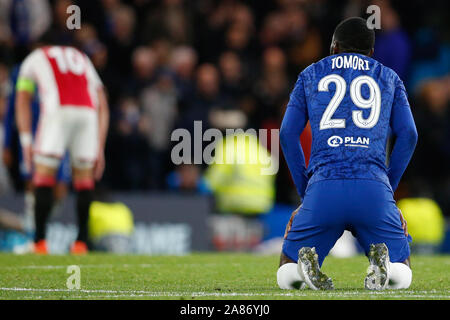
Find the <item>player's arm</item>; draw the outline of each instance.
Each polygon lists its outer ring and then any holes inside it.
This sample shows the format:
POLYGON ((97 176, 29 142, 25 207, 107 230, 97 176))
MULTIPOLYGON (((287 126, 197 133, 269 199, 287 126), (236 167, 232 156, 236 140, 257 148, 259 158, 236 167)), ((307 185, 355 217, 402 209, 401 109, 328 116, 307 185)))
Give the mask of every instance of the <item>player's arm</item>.
MULTIPOLYGON (((15 127, 15 87, 11 92, 8 97, 7 104, 7 110, 3 121, 4 127, 3 155, 4 164, 9 168, 12 164, 12 159, 11 148, 13 136, 13 132, 15 127)), ((16 81, 11 82, 15 85, 16 81)))
POLYGON ((99 107, 98 111, 99 115, 99 142, 100 150, 104 150, 105 147, 107 134, 109 126, 109 109, 106 95, 105 91, 103 87, 97 88, 99 100, 99 107))
POLYGON ((304 88, 302 76, 300 75, 294 88, 291 94, 281 126, 280 133, 280 139, 282 150, 298 193, 303 201, 308 179, 306 173, 306 166, 303 151, 300 142, 300 136, 306 125, 308 118, 304 88))
POLYGON ((389 162, 388 175, 392 189, 395 191, 399 184, 400 180, 410 161, 417 143, 418 136, 412 113, 407 99, 407 95, 403 85, 396 87, 391 116, 391 126, 395 141, 389 162))
POLYGON ((104 154, 105 147, 106 141, 109 125, 109 108, 105 91, 103 86, 99 86, 97 90, 98 100, 98 117, 99 139, 99 150, 98 157, 96 162, 94 175, 96 180, 98 180, 102 177, 105 165, 104 154))
POLYGON ((107 136, 109 125, 109 116, 110 118, 107 96, 104 86, 94 66, 86 54, 85 56, 87 67, 87 76, 90 82, 92 82, 95 87, 98 100, 98 135, 98 152, 97 157, 94 168, 94 177, 96 180, 100 180, 104 172, 105 164, 104 154, 107 136))
POLYGON ((31 171, 32 151, 32 118, 31 105, 35 86, 33 81, 24 77, 19 77, 16 86, 16 92, 15 115, 17 127, 19 134, 20 142, 23 152, 24 159, 27 171, 31 171))
POLYGON ((34 51, 29 55, 25 59, 21 65, 19 71, 15 89, 16 89, 15 114, 16 123, 19 134, 19 137, 23 153, 23 156, 26 168, 29 172, 31 170, 32 152, 32 116, 31 105, 37 82, 35 66, 39 64, 40 49, 34 51))

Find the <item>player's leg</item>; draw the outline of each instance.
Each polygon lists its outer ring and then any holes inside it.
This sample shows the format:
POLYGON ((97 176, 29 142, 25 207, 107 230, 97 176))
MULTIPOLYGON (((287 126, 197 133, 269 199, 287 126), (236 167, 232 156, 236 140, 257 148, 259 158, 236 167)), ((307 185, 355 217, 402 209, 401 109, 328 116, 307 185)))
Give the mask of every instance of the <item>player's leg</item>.
POLYGON ((79 162, 75 161, 72 173, 73 184, 76 194, 76 207, 78 228, 79 228, 76 241, 71 248, 71 252, 77 254, 82 254, 87 252, 88 232, 89 209, 93 199, 94 182, 93 173, 93 164, 84 164, 84 166, 79 162))
MULTIPOLYGON (((277 272, 277 282, 278 286, 282 289, 302 289, 306 287, 303 276, 299 271, 297 267, 297 262, 291 259, 281 252, 280 259, 279 268, 277 272)), ((287 225, 284 237, 286 238, 288 233, 291 229, 294 217, 298 214, 300 207, 291 214, 291 217, 287 225)))
POLYGON ((376 181, 362 180, 359 182, 355 182, 354 190, 355 202, 354 215, 352 220, 353 232, 367 255, 370 263, 365 280, 365 288, 373 290, 379 290, 388 288, 397 289, 405 289, 410 286, 412 279, 412 273, 409 261, 410 251, 409 244, 410 238, 405 235, 402 226, 399 213, 393 198, 392 191, 385 184, 376 181))
POLYGON ((412 270, 410 264, 410 258, 408 257, 405 261, 401 262, 390 262, 389 269, 389 278, 388 289, 408 289, 412 282, 412 270))
POLYGON ((32 179, 32 173, 25 163, 22 152, 20 147, 18 151, 18 155, 19 167, 20 175, 24 183, 24 217, 23 222, 24 228, 29 235, 34 234, 35 228, 35 224, 34 219, 35 221, 34 210, 34 191, 32 179))
POLYGON ((282 253, 281 254, 280 259, 280 263, 279 268, 277 272, 277 283, 280 289, 302 289, 307 286, 304 279, 303 275, 299 271, 297 262, 292 260, 282 253))
POLYGON ((45 234, 47 222, 54 203, 54 187, 56 183, 56 172, 59 165, 67 143, 70 133, 70 127, 63 120, 61 110, 57 109, 50 112, 40 112, 38 127, 35 135, 33 147, 33 157, 34 165, 33 180, 35 199, 35 204, 34 208, 36 233, 35 231, 35 248, 39 249, 39 244, 42 244, 42 254, 47 251, 45 239, 45 234))
POLYGON ((290 288, 293 287, 285 282, 297 279, 294 271, 294 261, 297 261, 297 272, 300 276, 299 279, 306 282, 311 289, 329 289, 333 288, 331 279, 321 272, 320 268, 326 256, 337 240, 342 234, 344 230, 344 226, 341 220, 342 216, 340 211, 343 207, 340 204, 345 197, 342 197, 338 181, 320 181, 309 186, 305 196, 304 202, 298 212, 293 218, 292 222, 292 226, 288 232, 283 243, 282 254, 280 260, 280 267, 277 276, 280 288, 290 288))
POLYGON ((33 176, 34 194, 35 237, 34 239, 35 243, 35 252, 45 254, 49 252, 46 244, 46 231, 47 221, 53 206, 54 201, 53 190, 56 183, 55 174, 60 160, 55 157, 40 155, 36 155, 34 160, 35 164, 33 176))
POLYGON ((307 286, 314 290, 328 290, 334 288, 331 278, 330 278, 320 270, 323 259, 319 258, 316 247, 322 252, 330 250, 339 237, 336 232, 332 236, 321 235, 329 239, 334 239, 332 245, 329 240, 321 241, 311 241, 317 244, 313 247, 306 243, 285 240, 283 247, 283 251, 280 257, 280 266, 277 272, 277 283, 281 289, 294 289, 303 288, 307 286), (287 251, 295 251, 298 257, 296 263, 291 257, 293 254, 286 255, 287 251))
POLYGON ((54 205, 52 211, 51 216, 56 216, 61 211, 62 207, 63 201, 67 196, 69 192, 69 187, 71 183, 71 173, 72 171, 70 163, 70 158, 68 153, 62 158, 60 165, 56 174, 56 184, 54 190, 54 200, 55 198, 54 205))
POLYGON ((94 166, 98 151, 98 119, 95 110, 87 108, 76 108, 69 111, 71 117, 77 121, 77 130, 70 144, 70 151, 72 162, 72 179, 77 198, 76 203, 76 208, 79 230, 77 240, 72 246, 71 253, 82 254, 87 253, 88 230, 89 210, 91 204, 93 200, 93 193, 95 185, 94 174, 94 166))
POLYGON ((412 281, 412 272, 410 266, 410 258, 409 258, 402 262, 390 262, 389 255, 389 251, 387 247, 384 243, 378 243, 380 244, 371 245, 368 256, 370 264, 367 271, 367 275, 364 282, 365 288, 371 290, 394 289, 408 289, 412 281))

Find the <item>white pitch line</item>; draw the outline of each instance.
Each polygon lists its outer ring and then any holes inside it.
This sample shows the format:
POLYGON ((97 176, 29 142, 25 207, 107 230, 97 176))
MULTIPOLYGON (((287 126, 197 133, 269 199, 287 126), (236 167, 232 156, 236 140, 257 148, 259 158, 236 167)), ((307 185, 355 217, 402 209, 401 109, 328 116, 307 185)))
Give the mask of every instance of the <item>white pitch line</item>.
MULTIPOLYGON (((94 298, 113 298, 136 297, 184 297, 188 296, 195 297, 206 297, 210 296, 219 297, 237 297, 241 296, 252 297, 277 296, 282 297, 311 297, 311 292, 269 293, 230 292, 218 293, 220 292, 160 292, 136 290, 105 290, 101 289, 97 290, 86 290, 82 289, 78 290, 62 289, 27 288, 4 288, 0 288, 0 291, 29 292, 44 292, 48 293, 59 292, 73 293, 102 294, 110 294, 101 296, 96 295, 90 296, 94 298)), ((438 294, 434 294, 438 291, 415 291, 405 292, 402 294, 396 291, 374 292, 352 292, 321 292, 316 295, 332 297, 340 297, 344 298, 363 294, 367 294, 370 296, 384 296, 392 298, 401 298, 405 299, 410 298, 425 298, 446 299, 450 299, 450 291, 448 295, 438 294)), ((72 298, 86 298, 86 296, 72 296, 72 298)))
MULTIPOLYGON (((122 267, 126 268, 129 267, 133 267, 150 268, 159 266, 161 265, 155 264, 124 264, 120 265, 108 264, 84 264, 86 265, 80 264, 82 265, 77 265, 81 268, 108 268, 117 267, 121 268, 122 267)), ((72 264, 68 264, 66 265, 34 265, 22 266, 8 267, 6 266, 0 267, 0 269, 65 269, 72 264)))
MULTIPOLYGON (((82 268, 127 268, 131 267, 148 268, 160 267, 160 266, 165 264, 163 263, 159 264, 155 263, 151 264, 123 264, 119 265, 115 264, 83 264, 77 265, 79 264, 73 263, 82 268)), ((14 269, 65 269, 70 265, 69 263, 65 265, 36 265, 14 266, 0 266, 0 270, 3 269, 9 269, 7 270, 14 269)), ((203 264, 199 264, 177 264, 178 267, 195 267, 202 266, 211 267, 219 265, 215 263, 203 264)))
MULTIPOLYGON (((216 296, 218 295, 204 293, 204 295, 191 295, 187 294, 183 295, 166 295, 152 294, 154 295, 146 294, 133 294, 125 295, 127 294, 117 295, 107 295, 85 296, 70 296, 71 299, 101 298, 109 299, 124 298, 144 298, 167 297, 201 297, 216 296)), ((390 295, 389 298, 404 299, 412 298, 431 299, 450 299, 450 296, 441 296, 413 295, 390 295)), ((239 297, 241 296, 252 297, 270 296, 268 297, 277 296, 282 296, 279 294, 259 294, 256 293, 252 294, 223 294, 219 296, 224 298, 231 297, 239 297)), ((282 295, 288 297, 297 297, 299 298, 304 297, 308 297, 308 299, 314 298, 310 295, 305 294, 303 295, 296 294, 294 295, 282 295)), ((352 296, 350 296, 344 294, 340 295, 335 295, 334 298, 348 298, 352 296)))

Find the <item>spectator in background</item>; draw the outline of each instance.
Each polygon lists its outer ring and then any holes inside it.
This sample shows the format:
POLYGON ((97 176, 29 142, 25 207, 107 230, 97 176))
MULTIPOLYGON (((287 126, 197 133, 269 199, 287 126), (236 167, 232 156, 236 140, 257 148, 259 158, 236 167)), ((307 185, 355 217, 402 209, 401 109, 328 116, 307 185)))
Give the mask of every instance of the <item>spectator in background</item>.
POLYGON ((111 20, 112 26, 111 30, 112 32, 107 44, 109 48, 109 63, 117 69, 119 73, 123 76, 129 75, 131 69, 130 56, 132 55, 133 49, 136 45, 136 42, 134 30, 136 17, 132 8, 125 5, 120 5, 111 10, 111 20))
POLYGON ((138 102, 134 97, 127 96, 120 99, 118 110, 113 116, 115 116, 115 125, 109 139, 109 156, 107 169, 109 169, 109 180, 113 187, 124 190, 139 190, 148 189, 149 174, 148 157, 148 146, 145 134, 146 134, 138 102))
POLYGON ((255 215, 267 213, 273 205, 274 195, 274 175, 265 174, 263 169, 269 167, 268 163, 271 161, 269 152, 260 142, 257 136, 250 133, 241 133, 237 132, 234 134, 229 134, 217 142, 214 160, 208 167, 205 173, 205 178, 208 186, 214 194, 216 199, 216 206, 219 213, 234 213, 242 215, 255 215))
POLYGON ((288 29, 287 34, 289 40, 289 44, 287 50, 291 67, 290 68, 293 77, 297 77, 299 71, 305 68, 312 63, 320 59, 322 51, 321 36, 318 30, 314 25, 310 24, 307 13, 301 8, 296 6, 285 11, 285 17, 288 29))
POLYGON ((249 84, 248 80, 246 76, 246 71, 243 67, 241 61, 239 57, 235 52, 230 51, 226 51, 220 55, 218 64, 219 66, 221 77, 222 92, 229 98, 231 99, 234 104, 249 90, 249 84))
POLYGON ((411 52, 411 46, 408 34, 403 29, 397 12, 391 7, 389 2, 383 1, 377 1, 373 2, 380 7, 382 13, 381 26, 381 30, 376 35, 376 42, 375 44, 373 58, 377 60, 386 66, 392 68, 399 76, 404 81, 406 82, 410 64, 411 52))
POLYGON ((135 49, 131 57, 132 65, 132 74, 128 82, 127 87, 128 94, 135 96, 140 95, 141 91, 152 84, 154 82, 156 73, 158 68, 157 57, 154 51, 150 47, 146 46, 140 46, 135 49))
POLYGON ((170 59, 170 69, 174 71, 176 76, 176 82, 177 88, 178 98, 180 105, 183 105, 187 100, 192 99, 194 92, 194 73, 196 65, 198 60, 196 51, 192 47, 186 46, 178 46, 172 51, 170 59))
POLYGON ((74 2, 70 0, 57 0, 53 6, 53 22, 50 29, 46 35, 47 38, 51 40, 52 43, 57 43, 61 45, 69 45, 73 44, 74 40, 74 32, 68 29, 66 24, 68 16, 67 12, 67 8, 72 5, 74 5, 74 2))
POLYGON ((263 47, 277 46, 281 45, 286 36, 288 32, 288 26, 286 23, 284 14, 280 11, 276 11, 269 13, 265 18, 261 30, 259 34, 260 42, 263 47))
POLYGON ((252 13, 246 5, 236 3, 232 12, 229 13, 227 26, 224 36, 224 46, 223 51, 232 51, 239 55, 238 56, 244 65, 248 66, 248 70, 255 70, 257 67, 256 63, 257 57, 257 45, 255 36, 254 19, 252 13))
POLYGON ((202 121, 203 125, 203 129, 209 127, 209 114, 213 108, 221 108, 224 104, 225 100, 220 90, 220 79, 218 70, 213 64, 201 64, 196 71, 195 88, 195 93, 191 100, 186 103, 186 109, 180 111, 179 125, 177 127, 193 130, 194 121, 202 121))
POLYGON ((426 26, 420 28, 414 35, 414 59, 408 81, 408 90, 412 93, 417 93, 421 86, 421 82, 425 80, 439 77, 443 77, 450 74, 450 43, 441 40, 439 34, 434 27, 426 26))
POLYGON ((157 60, 157 64, 161 67, 168 67, 170 63, 170 61, 171 53, 173 49, 173 44, 168 38, 162 37, 155 40, 151 42, 151 47, 154 51, 156 55, 157 60))
POLYGON ((262 68, 262 73, 253 90, 255 96, 257 101, 258 109, 254 116, 258 118, 259 127, 265 121, 273 119, 278 119, 280 116, 280 105, 284 103, 289 94, 289 81, 286 69, 286 58, 281 49, 274 47, 265 49, 263 55, 262 68))
POLYGON ((418 186, 419 191, 413 196, 422 196, 426 195, 427 190, 431 190, 433 198, 435 198, 447 217, 450 213, 450 103, 450 78, 448 77, 431 79, 423 82, 413 110, 418 132, 420 132, 420 136, 411 169, 408 178, 413 177, 420 180, 422 185, 418 186))
POLYGON ((84 45, 84 52, 88 55, 97 71, 100 77, 103 81, 105 86, 108 90, 108 98, 112 105, 116 105, 119 96, 124 87, 123 83, 123 79, 120 75, 115 68, 111 68, 110 63, 109 65, 108 60, 109 54, 108 47, 101 42, 97 39, 96 39, 84 45))
POLYGON ((210 194, 210 191, 205 180, 202 176, 202 170, 200 166, 193 164, 181 164, 174 169, 167 177, 167 184, 169 190, 184 193, 210 194))
MULTIPOLYGON (((15 0, 2 0, 0 3, 0 42, 8 42, 17 48, 27 47, 34 42, 48 30, 52 21, 50 3, 46 0, 37 1, 29 0, 23 0, 19 1, 15 0)), ((58 1, 55 6, 57 9, 61 1, 58 1)), ((66 1, 66 5, 71 4, 70 1, 66 1)))
POLYGON ((175 45, 182 45, 191 42, 192 34, 191 25, 189 21, 191 17, 190 13, 189 6, 184 5, 183 0, 166 0, 161 2, 160 6, 148 11, 144 24, 144 31, 142 37, 143 42, 151 42, 157 38, 166 37, 175 45))
POLYGON ((270 47, 265 49, 262 56, 263 58, 262 71, 263 75, 268 75, 272 73, 285 73, 287 65, 286 57, 283 51, 278 47, 270 47))
POLYGON ((142 91, 140 98, 142 109, 142 116, 143 130, 146 136, 150 149, 149 157, 151 172, 151 186, 159 189, 163 188, 166 175, 169 167, 168 164, 170 160, 167 155, 170 153, 170 137, 173 129, 177 114, 177 94, 174 74, 168 70, 162 70, 157 76, 154 84, 142 91))
POLYGON ((10 87, 8 70, 6 66, 0 63, 0 159, 2 159, 0 162, 0 194, 3 194, 11 190, 12 188, 8 173, 6 166, 8 164, 10 165, 12 160, 10 154, 4 154, 4 141, 5 135, 4 118, 6 113, 8 96, 11 89, 10 87))
POLYGON ((270 211, 274 203, 275 196, 274 175, 264 174, 262 170, 268 166, 270 154, 266 148, 260 144, 257 136, 249 133, 235 133, 226 136, 217 142, 214 160, 208 167, 205 173, 206 184, 214 196, 216 214, 211 218, 212 234, 213 242, 217 250, 248 250, 253 248, 262 240, 263 228, 258 216, 266 214, 270 211))

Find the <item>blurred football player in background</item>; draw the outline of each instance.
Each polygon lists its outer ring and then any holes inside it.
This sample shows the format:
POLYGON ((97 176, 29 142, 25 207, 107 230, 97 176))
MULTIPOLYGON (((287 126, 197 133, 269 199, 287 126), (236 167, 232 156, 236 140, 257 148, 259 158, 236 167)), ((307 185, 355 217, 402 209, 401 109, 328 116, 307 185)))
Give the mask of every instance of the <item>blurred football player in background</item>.
POLYGON ((286 277, 294 276, 297 283, 305 283, 312 289, 334 289, 332 280, 320 271, 320 266, 339 237, 347 229, 355 236, 369 259, 370 264, 364 284, 366 289, 373 290, 409 288, 412 279, 409 244, 412 240, 406 229, 406 222, 396 205, 393 195, 412 156, 418 139, 416 128, 403 82, 393 70, 370 58, 374 52, 375 32, 367 27, 366 20, 358 17, 345 19, 336 27, 330 48, 330 56, 311 65, 300 73, 286 110, 280 132, 280 140, 285 158, 303 204, 293 214, 286 231, 277 277, 280 288, 292 288, 286 277), (311 126, 313 139, 310 162, 307 169, 298 139, 309 119, 311 126), (395 138, 392 152, 388 154, 386 146, 390 130, 395 138))
MULTIPOLYGON (((24 184, 24 189, 25 193, 24 198, 24 213, 23 217, 25 229, 31 234, 34 233, 34 196, 32 180, 32 172, 27 169, 22 153, 19 140, 19 149, 14 146, 15 141, 18 137, 15 116, 16 86, 20 65, 16 65, 11 72, 9 82, 10 80, 11 90, 7 98, 6 105, 6 113, 3 121, 5 133, 4 132, 3 159, 5 165, 9 170, 13 170, 14 161, 17 160, 19 164, 19 175, 24 184)), ((52 211, 52 215, 57 212, 62 200, 68 194, 68 186, 71 181, 70 159, 67 152, 60 164, 56 177, 56 183, 54 191, 55 202, 52 211)), ((40 107, 39 106, 39 96, 36 92, 33 96, 31 104, 32 126, 31 124, 33 138, 36 132, 39 116, 40 107)))
POLYGON ((108 104, 102 82, 88 57, 73 47, 46 46, 33 50, 25 59, 20 68, 16 88, 16 118, 26 171, 33 171, 33 180, 35 199, 34 209, 36 230, 34 252, 45 254, 49 252, 45 241, 46 225, 54 200, 53 188, 56 183, 55 175, 62 159, 68 150, 70 154, 73 186, 77 194, 77 209, 79 230, 77 239, 71 246, 71 253, 82 254, 87 252, 87 226, 92 195, 96 180, 100 179, 104 170, 104 149, 109 120, 108 104), (40 115, 35 138, 32 137, 31 110, 30 106, 36 86, 40 96, 40 115))

